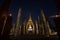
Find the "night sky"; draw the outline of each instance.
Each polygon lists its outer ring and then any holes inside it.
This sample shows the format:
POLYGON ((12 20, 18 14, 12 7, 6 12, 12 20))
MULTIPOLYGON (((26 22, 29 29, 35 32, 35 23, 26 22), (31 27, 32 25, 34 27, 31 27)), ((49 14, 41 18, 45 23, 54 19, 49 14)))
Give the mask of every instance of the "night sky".
MULTIPOLYGON (((9 8, 9 11, 7 12, 12 12, 13 14, 13 22, 15 22, 17 17, 18 9, 19 8, 23 9, 22 10, 21 19, 21 21, 23 17, 26 17, 27 18, 31 12, 32 19, 35 20, 37 19, 37 16, 40 16, 40 12, 42 8, 44 12, 44 13, 46 16, 51 22, 52 23, 53 23, 51 18, 48 17, 55 14, 57 10, 56 9, 56 5, 53 0, 39 0, 41 1, 35 0, 13 0, 9 8)), ((0 2, 0 4, 1 6, 3 1, 2 0, 0 2)))

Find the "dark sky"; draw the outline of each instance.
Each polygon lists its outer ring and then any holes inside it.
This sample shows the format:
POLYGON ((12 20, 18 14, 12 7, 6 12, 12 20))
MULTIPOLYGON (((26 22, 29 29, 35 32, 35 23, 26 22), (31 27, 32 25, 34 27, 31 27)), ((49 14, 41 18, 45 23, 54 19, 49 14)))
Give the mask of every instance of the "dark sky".
MULTIPOLYGON (((58 11, 56 10, 56 6, 53 0, 39 0, 41 1, 37 0, 13 0, 10 6, 9 11, 10 12, 12 12, 14 16, 13 17, 13 21, 15 22, 17 17, 18 9, 19 8, 21 7, 22 11, 22 17, 21 15, 22 19, 25 15, 27 18, 30 12, 32 17, 33 20, 37 19, 37 16, 40 16, 40 13, 41 9, 43 9, 44 13, 45 14, 47 18, 52 15, 56 13, 54 12, 58 11)), ((2 0, 0 2, 0 6, 2 2, 2 0)), ((49 17, 49 19, 50 19, 50 18, 49 17)))

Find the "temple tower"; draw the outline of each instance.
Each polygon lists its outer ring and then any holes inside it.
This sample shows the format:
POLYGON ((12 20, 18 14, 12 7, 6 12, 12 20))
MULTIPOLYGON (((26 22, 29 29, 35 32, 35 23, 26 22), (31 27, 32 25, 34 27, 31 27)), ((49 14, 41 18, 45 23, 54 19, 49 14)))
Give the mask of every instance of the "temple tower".
POLYGON ((50 34, 50 29, 48 21, 47 21, 45 16, 43 10, 41 10, 41 13, 44 25, 45 31, 44 29, 45 32, 45 34, 48 38, 50 34))
POLYGON ((35 23, 36 21, 36 28, 35 31, 36 29, 36 34, 39 34, 38 24, 36 20, 35 23))
POLYGON ((31 16, 30 14, 28 21, 26 25, 26 33, 28 34, 32 33, 33 35, 35 32, 35 26, 32 20, 31 16))
POLYGON ((15 26, 16 27, 15 32, 15 36, 17 36, 19 32, 20 24, 20 20, 21 12, 21 8, 19 8, 18 13, 17 20, 15 26))

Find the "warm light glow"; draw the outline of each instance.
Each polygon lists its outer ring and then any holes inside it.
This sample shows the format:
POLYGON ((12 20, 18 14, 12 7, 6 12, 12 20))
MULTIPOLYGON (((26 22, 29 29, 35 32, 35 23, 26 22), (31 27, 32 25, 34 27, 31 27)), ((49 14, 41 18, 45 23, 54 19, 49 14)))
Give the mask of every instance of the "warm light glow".
POLYGON ((32 31, 32 27, 33 26, 29 25, 28 31, 32 31))
POLYGON ((55 18, 60 17, 60 15, 55 15, 50 17, 57 17, 55 18))
POLYGON ((12 16, 12 14, 9 14, 9 16, 12 16))
POLYGON ((2 17, 6 17, 8 15, 6 14, 2 14, 2 17))

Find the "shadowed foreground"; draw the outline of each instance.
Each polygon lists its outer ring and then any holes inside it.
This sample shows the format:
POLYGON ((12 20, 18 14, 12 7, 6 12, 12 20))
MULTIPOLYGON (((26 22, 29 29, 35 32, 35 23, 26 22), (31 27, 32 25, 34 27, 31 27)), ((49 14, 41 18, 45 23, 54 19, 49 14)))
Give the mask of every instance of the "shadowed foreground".
POLYGON ((17 37, 10 37, 11 40, 58 40, 58 36, 52 36, 48 37, 36 35, 21 35, 17 37))

